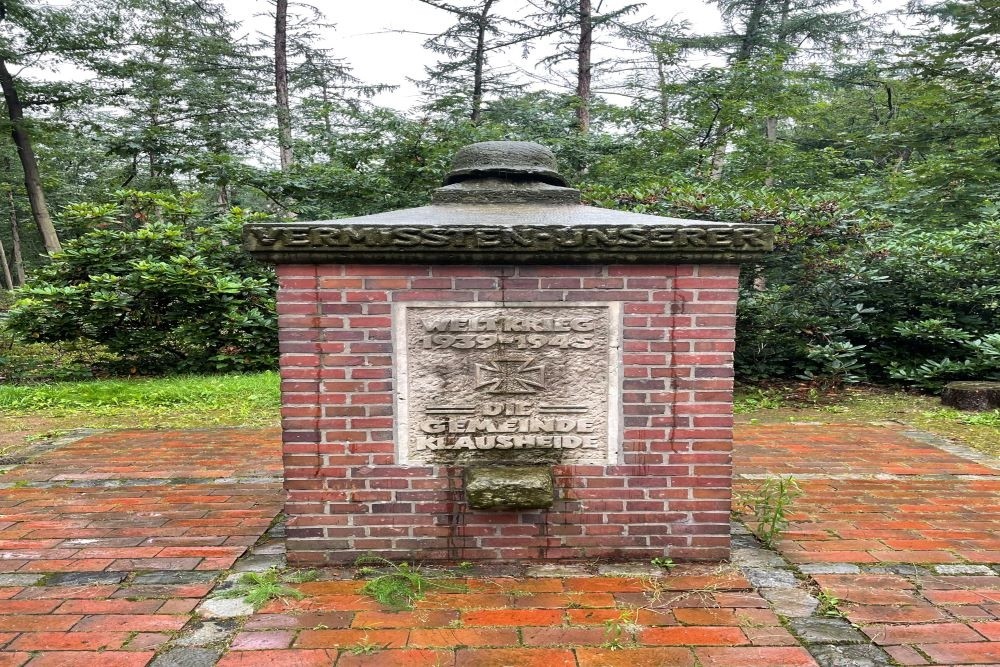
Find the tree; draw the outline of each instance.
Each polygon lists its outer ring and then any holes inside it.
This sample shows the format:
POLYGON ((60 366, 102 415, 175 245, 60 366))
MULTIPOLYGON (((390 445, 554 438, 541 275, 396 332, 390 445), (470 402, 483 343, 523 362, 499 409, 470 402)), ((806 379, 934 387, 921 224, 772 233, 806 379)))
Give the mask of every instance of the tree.
POLYGON ((599 0, 595 9, 592 0, 528 0, 529 5, 537 11, 528 19, 536 23, 535 34, 539 36, 558 34, 560 38, 553 53, 543 58, 542 62, 551 72, 564 62, 574 62, 572 86, 576 96, 576 122, 578 131, 583 134, 590 132, 594 73, 595 68, 605 63, 593 63, 593 54, 596 33, 613 30, 620 31, 623 25, 622 18, 638 10, 643 4, 628 4, 618 9, 601 12, 603 3, 599 0))
POLYGON ((706 167, 710 177, 716 180, 722 177, 728 149, 735 134, 763 136, 764 144, 753 142, 766 161, 764 181, 773 182, 773 154, 776 148, 780 118, 790 115, 786 107, 793 64, 805 55, 814 60, 822 54, 845 48, 850 36, 856 34, 864 24, 858 11, 840 9, 840 0, 717 0, 726 29, 724 33, 692 41, 690 46, 725 56, 727 69, 709 68, 691 84, 704 85, 707 93, 704 99, 710 106, 701 141, 710 150, 706 167))
POLYGON ((181 178, 192 178, 213 188, 219 206, 228 206, 231 182, 245 169, 238 158, 250 154, 255 141, 263 140, 269 132, 264 119, 275 115, 265 104, 269 62, 259 57, 247 39, 234 37, 238 27, 227 18, 224 7, 216 2, 181 0, 128 0, 132 4, 128 29, 130 46, 116 57, 101 64, 100 73, 116 94, 115 102, 123 112, 108 119, 103 131, 111 138, 110 151, 130 164, 121 184, 156 190, 177 190, 181 178))
POLYGON ((512 80, 509 68, 499 71, 490 69, 488 58, 493 53, 529 39, 526 35, 515 36, 510 32, 518 24, 513 20, 494 13, 500 0, 464 0, 464 5, 438 0, 419 0, 425 4, 452 14, 456 22, 446 30, 426 40, 424 47, 447 58, 426 69, 428 80, 422 85, 426 90, 448 104, 454 99, 462 100, 466 113, 472 122, 478 123, 482 116, 484 99, 489 94, 500 96, 520 90, 523 86, 512 80))
POLYGON ((276 97, 279 152, 281 169, 285 171, 291 168, 293 161, 291 119, 289 101, 288 51, 287 40, 288 0, 276 0, 274 42, 274 72, 276 97))
POLYGON ((25 192, 30 205, 32 216, 49 254, 60 251, 60 241, 50 215, 41 173, 31 135, 32 128, 24 113, 28 107, 63 103, 82 94, 84 86, 26 80, 23 72, 29 67, 89 66, 92 56, 113 44, 117 18, 115 13, 98 1, 85 8, 64 8, 27 0, 0 0, 0 26, 4 30, 0 42, 0 80, 10 132, 22 169, 25 192), (17 73, 11 68, 20 68, 17 73))

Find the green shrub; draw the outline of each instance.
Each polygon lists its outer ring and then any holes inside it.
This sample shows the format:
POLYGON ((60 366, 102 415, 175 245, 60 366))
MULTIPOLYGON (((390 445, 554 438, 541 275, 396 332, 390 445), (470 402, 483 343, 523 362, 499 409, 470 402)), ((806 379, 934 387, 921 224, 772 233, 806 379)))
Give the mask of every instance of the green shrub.
POLYGON ((880 269, 887 281, 870 292, 869 301, 881 314, 872 327, 872 339, 878 342, 870 355, 872 362, 886 371, 890 378, 933 389, 955 379, 1000 380, 1000 216, 995 212, 985 220, 971 222, 959 228, 934 230, 909 230, 884 239, 874 248, 882 258, 880 269))
POLYGON ((100 343, 119 359, 112 371, 134 374, 246 371, 273 367, 276 356, 275 280, 271 268, 252 262, 241 249, 240 234, 243 223, 256 217, 235 209, 221 216, 203 210, 192 196, 128 191, 118 193, 115 205, 79 204, 64 213, 81 235, 65 244, 63 249, 20 290, 8 316, 7 327, 27 340, 47 343, 83 340, 100 343))

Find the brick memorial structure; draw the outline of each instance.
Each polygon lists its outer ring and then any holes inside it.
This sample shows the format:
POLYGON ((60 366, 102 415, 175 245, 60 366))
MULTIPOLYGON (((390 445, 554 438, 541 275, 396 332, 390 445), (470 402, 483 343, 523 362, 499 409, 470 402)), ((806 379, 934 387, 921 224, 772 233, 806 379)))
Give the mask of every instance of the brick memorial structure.
POLYGON ((361 554, 422 561, 625 559, 717 560, 728 558, 731 475, 733 346, 739 263, 763 256, 774 244, 770 226, 682 220, 586 207, 558 173, 551 152, 535 143, 488 142, 465 147, 455 157, 452 172, 429 206, 356 218, 307 223, 246 225, 243 243, 254 256, 277 264, 288 560, 298 566, 351 562, 361 554))

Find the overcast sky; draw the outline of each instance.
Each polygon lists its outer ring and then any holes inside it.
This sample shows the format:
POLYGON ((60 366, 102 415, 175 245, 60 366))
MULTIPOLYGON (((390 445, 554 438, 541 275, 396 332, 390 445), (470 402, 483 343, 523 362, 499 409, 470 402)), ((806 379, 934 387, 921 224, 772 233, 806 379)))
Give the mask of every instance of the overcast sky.
MULTIPOLYGON (((316 0, 312 1, 337 28, 327 36, 325 45, 332 46, 338 56, 344 58, 354 69, 355 74, 365 82, 393 84, 401 86, 396 92, 382 96, 377 101, 382 104, 405 109, 417 103, 417 91, 406 79, 424 77, 424 66, 435 63, 436 55, 421 47, 425 37, 414 34, 401 34, 401 30, 435 34, 447 28, 451 22, 451 15, 416 0, 316 0)), ((655 14, 660 19, 686 20, 699 32, 713 32, 721 27, 717 10, 701 0, 689 0, 683 3, 653 1, 634 17, 641 18, 655 14)), ((248 30, 270 33, 273 29, 272 3, 267 0, 223 0, 231 16, 246 23, 248 30)), ((626 0, 604 0, 602 10, 611 10, 629 4, 626 0)), ((522 0, 503 0, 500 6, 520 7, 522 0)), ((511 56, 519 59, 520 53, 516 51, 511 56)))

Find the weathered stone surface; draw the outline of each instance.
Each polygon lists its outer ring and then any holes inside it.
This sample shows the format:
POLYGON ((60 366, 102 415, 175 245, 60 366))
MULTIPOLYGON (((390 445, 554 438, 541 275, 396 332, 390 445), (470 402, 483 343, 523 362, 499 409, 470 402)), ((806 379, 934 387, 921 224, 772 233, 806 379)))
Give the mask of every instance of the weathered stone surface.
POLYGON ((754 588, 793 588, 798 585, 798 581, 794 575, 790 570, 773 567, 742 567, 743 573, 754 588))
POLYGON ((274 568, 281 568, 285 567, 286 563, 284 554, 279 554, 273 555, 263 554, 257 555, 256 554, 239 559, 234 565, 232 569, 238 572, 262 572, 274 568))
POLYGON ((588 568, 585 565, 553 563, 547 563, 536 565, 528 566, 525 570, 524 576, 531 577, 542 578, 582 577, 591 574, 588 568))
POLYGON ((117 584, 124 580, 127 573, 123 572, 65 572, 51 574, 46 580, 46 585, 55 586, 79 586, 102 585, 117 584))
POLYGON ((942 404, 962 410, 979 411, 991 410, 1000 408, 1000 382, 972 381, 960 381, 947 384, 943 390, 941 399, 942 404))
POLYGON ((641 563, 613 563, 598 566, 598 574, 604 576, 637 577, 656 577, 664 575, 668 570, 654 565, 641 563))
POLYGON ((0 575, 0 586, 4 587, 23 586, 31 586, 39 582, 45 575, 43 574, 15 573, 4 573, 0 575))
POLYGON ((453 157, 451 169, 445 180, 445 185, 492 176, 503 176, 527 180, 534 180, 561 186, 567 186, 565 178, 559 173, 555 157, 551 150, 535 142, 509 141, 490 141, 476 143, 460 148, 453 157))
MULTIPOLYGON (((743 567, 786 567, 787 563, 780 555, 767 549, 759 548, 734 548, 731 554, 731 561, 736 565, 743 567)), ((735 538, 733 541, 735 546, 735 538)))
POLYGON ((777 614, 790 617, 809 617, 818 606, 819 602, 814 596, 799 588, 769 588, 760 590, 760 594, 771 604, 777 614))
POLYGON ((173 649, 161 654, 151 663, 150 667, 210 667, 216 664, 222 653, 221 649, 185 648, 173 649))
POLYGON ((769 225, 724 223, 677 219, 582 206, 576 189, 567 188, 550 151, 540 145, 521 142, 486 142, 461 148, 444 187, 434 192, 433 205, 342 220, 295 224, 252 224, 244 227, 244 248, 264 261, 304 263, 577 264, 713 262, 732 263, 758 258, 773 249, 773 228, 769 225))
POLYGON ((254 610, 253 606, 242 599, 236 598, 209 598, 200 603, 196 610, 201 616, 208 618, 232 618, 240 616, 248 616, 253 614, 254 610))
POLYGON ((201 647, 220 644, 228 640, 239 626, 235 619, 218 619, 199 623, 173 642, 176 646, 201 647))
POLYGON ((179 584, 202 583, 212 581, 217 577, 217 573, 205 571, 180 571, 165 570, 142 573, 136 576, 133 583, 146 585, 151 584, 179 584))
POLYGON ((554 488, 551 470, 547 467, 521 466, 468 467, 465 472, 465 490, 467 502, 471 508, 489 510, 514 509, 539 509, 551 507, 554 499, 554 488))
POLYGON ((857 565, 846 563, 809 563, 798 565, 798 568, 802 573, 810 575, 823 574, 858 574, 861 570, 857 565))
POLYGON ((808 644, 852 644, 869 643, 868 639, 847 621, 839 618, 797 618, 790 621, 791 628, 798 637, 808 644))
POLYGON ((942 564, 933 566, 934 571, 940 575, 961 575, 984 576, 995 576, 996 574, 990 567, 985 565, 965 564, 942 564))
POLYGON ((887 654, 877 647, 869 645, 814 645, 807 648, 821 667, 888 667, 894 664, 887 654))
POLYGON ((487 462, 505 464, 608 463, 616 459, 618 432, 617 409, 610 409, 612 387, 618 387, 619 318, 617 304, 523 305, 444 303, 431 306, 399 304, 395 307, 399 378, 397 439, 402 463, 465 464, 487 462))

